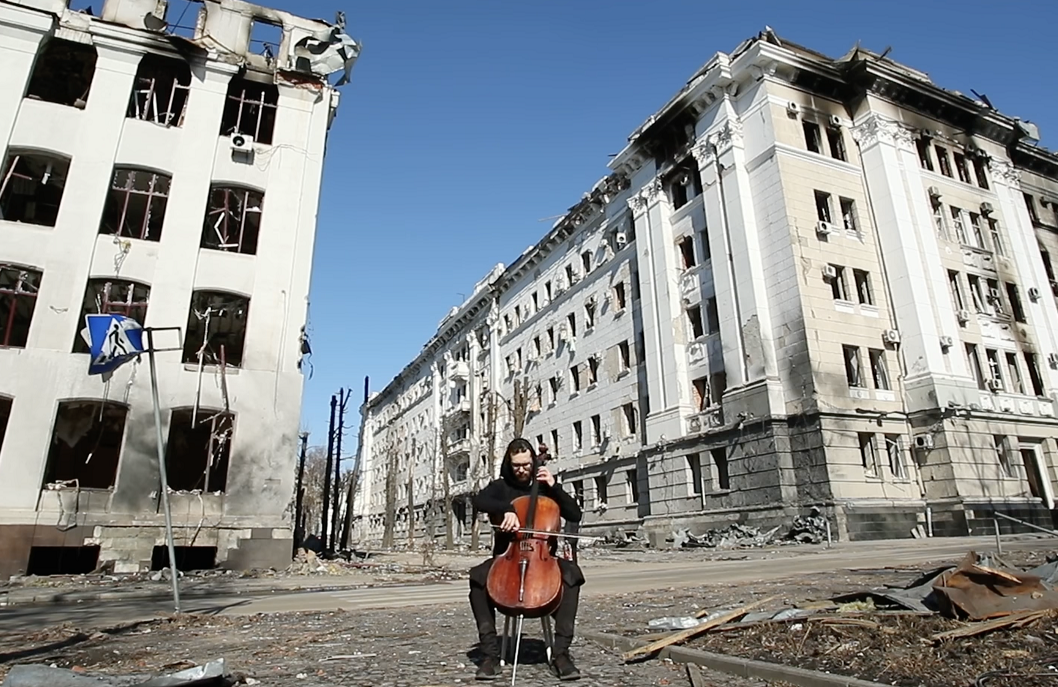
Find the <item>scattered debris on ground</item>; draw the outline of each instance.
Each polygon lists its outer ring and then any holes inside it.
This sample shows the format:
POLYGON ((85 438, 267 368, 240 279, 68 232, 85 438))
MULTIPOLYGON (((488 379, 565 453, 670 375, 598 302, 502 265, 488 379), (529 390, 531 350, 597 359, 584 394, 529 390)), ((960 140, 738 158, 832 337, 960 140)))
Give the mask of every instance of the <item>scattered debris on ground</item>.
POLYGON ((748 548, 792 544, 818 544, 828 541, 827 521, 819 509, 813 508, 809 515, 796 517, 790 527, 784 531, 781 525, 766 530, 756 527, 733 523, 723 528, 709 530, 696 536, 685 528, 673 532, 672 536, 669 540, 674 548, 748 548))
POLYGON ((224 659, 217 659, 205 664, 157 676, 141 675, 111 675, 88 672, 82 668, 69 669, 35 664, 17 664, 12 667, 0 687, 229 687, 244 681, 243 676, 234 676, 227 673, 224 659))
POLYGON ((996 556, 980 556, 970 551, 962 561, 921 574, 906 583, 831 595, 827 599, 790 605, 773 603, 777 596, 689 613, 655 618, 646 624, 650 634, 632 633, 649 643, 624 655, 626 662, 652 656, 668 645, 683 644, 696 648, 909 687, 928 684, 937 687, 1051 685, 1058 679, 1058 593, 1053 586, 1058 580, 1058 557, 1024 571, 996 556), (1044 674, 1051 682, 1032 682, 1044 674))

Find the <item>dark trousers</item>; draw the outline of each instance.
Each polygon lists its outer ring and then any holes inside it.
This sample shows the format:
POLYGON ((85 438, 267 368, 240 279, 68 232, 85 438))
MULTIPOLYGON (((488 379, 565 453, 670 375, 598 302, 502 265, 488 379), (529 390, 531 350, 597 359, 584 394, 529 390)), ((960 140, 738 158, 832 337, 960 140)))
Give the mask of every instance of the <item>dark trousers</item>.
MULTIPOLYGON (((469 600, 477 627, 481 651, 486 655, 497 657, 499 653, 496 625, 495 607, 488 595, 486 587, 488 574, 494 559, 490 559, 471 569, 469 600)), ((579 603, 579 590, 584 581, 583 575, 576 564, 563 560, 558 561, 562 570, 563 588, 562 600, 552 616, 554 620, 554 642, 553 653, 557 655, 567 652, 574 636, 575 621, 579 603)))

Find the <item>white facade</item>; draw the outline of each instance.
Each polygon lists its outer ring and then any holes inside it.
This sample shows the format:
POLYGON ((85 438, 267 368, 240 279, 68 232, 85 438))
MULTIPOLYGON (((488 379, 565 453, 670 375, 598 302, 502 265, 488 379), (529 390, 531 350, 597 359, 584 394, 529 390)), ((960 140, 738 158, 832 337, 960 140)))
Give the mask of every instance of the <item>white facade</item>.
POLYGON ((147 359, 120 368, 108 383, 87 375, 88 354, 73 352, 85 311, 131 313, 147 327, 181 329, 156 333, 156 346, 178 350, 158 353, 158 374, 177 547, 216 547, 215 561, 231 566, 276 565, 290 559, 290 516, 303 381, 300 368, 325 140, 339 97, 324 76, 334 69, 295 64, 294 43, 331 33, 332 26, 232 0, 204 2, 193 39, 180 38, 143 26, 166 6, 139 0, 107 0, 100 18, 68 10, 60 0, 1 0, 0 9, 0 134, 5 154, 0 231, 3 306, 33 301, 31 318, 15 313, 29 329, 0 328, 0 452, 0 573, 25 572, 32 556, 46 572, 57 547, 99 547, 99 563, 113 561, 117 572, 149 568, 155 547, 164 543, 147 359), (51 80, 48 50, 59 51, 64 75, 88 53, 90 86, 71 102, 68 85, 51 80), (267 59, 249 41, 253 21, 281 26, 284 38, 267 59), (132 171, 136 190, 147 184, 164 197, 143 205, 141 196, 121 190, 132 171), (62 190, 56 215, 50 216, 38 193, 49 184, 62 190), (11 294, 20 273, 28 293, 11 294), (256 107, 237 98, 264 97, 256 107), (187 426, 172 427, 178 411, 187 426), (191 411, 198 434, 189 432, 191 411))
MULTIPOLYGON (((662 537, 677 526, 706 527, 738 520, 780 525, 810 506, 824 509, 841 538, 907 537, 918 524, 944 534, 966 534, 994 509, 1049 523, 1058 461, 1055 401, 1058 390, 1058 316, 1053 299, 1035 296, 1049 279, 1025 205, 1012 149, 1025 150, 1024 125, 966 97, 938 88, 919 72, 858 49, 836 61, 780 39, 769 30, 705 64, 673 99, 633 134, 605 177, 539 242, 447 318, 415 362, 365 405, 364 484, 384 481, 390 467, 378 462, 370 444, 390 434, 415 370, 431 365, 487 321, 490 332, 480 360, 490 360, 489 388, 511 400, 515 378, 543 388, 538 412, 529 412, 522 435, 551 445, 562 477, 589 508, 584 527, 598 530, 637 529, 662 537), (578 318, 575 342, 536 354, 535 337, 562 326, 571 312, 578 318), (568 369, 596 356, 601 362, 595 382, 574 389, 568 369), (626 284, 626 310, 607 310, 619 283, 626 284), (593 296, 598 306, 592 331, 583 331, 585 308, 593 296), (630 344, 626 365, 612 363, 622 341, 630 344), (553 398, 548 382, 557 374, 567 381, 553 398)), ((360 499, 361 537, 374 541, 390 516, 383 500, 360 499)), ((1034 148, 1053 170, 1058 157, 1034 148)), ((479 421, 470 436, 485 438, 479 421)))

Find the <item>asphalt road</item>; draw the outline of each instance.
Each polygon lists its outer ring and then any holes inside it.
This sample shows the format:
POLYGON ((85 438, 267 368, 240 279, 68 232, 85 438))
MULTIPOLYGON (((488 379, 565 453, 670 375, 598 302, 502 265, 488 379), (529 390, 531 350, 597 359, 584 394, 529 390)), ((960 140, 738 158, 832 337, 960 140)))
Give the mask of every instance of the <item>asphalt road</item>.
MULTIPOLYGON (((588 580, 581 595, 588 596, 698 586, 713 583, 748 583, 774 580, 808 574, 867 568, 954 562, 970 550, 994 551, 994 540, 988 536, 876 542, 837 543, 833 548, 801 552, 793 548, 781 549, 772 557, 714 561, 622 562, 585 560, 581 563, 588 580)), ((241 615, 295 611, 316 611, 444 605, 467 602, 467 584, 463 580, 443 583, 307 592, 285 592, 251 596, 235 594, 184 599, 184 611, 208 614, 241 615)), ((61 623, 71 623, 83 628, 99 627, 167 615, 173 610, 172 602, 154 599, 130 599, 62 605, 18 606, 0 610, 0 630, 30 630, 61 623)), ((1054 539, 1027 539, 1003 542, 1004 551, 1052 549, 1054 539)))

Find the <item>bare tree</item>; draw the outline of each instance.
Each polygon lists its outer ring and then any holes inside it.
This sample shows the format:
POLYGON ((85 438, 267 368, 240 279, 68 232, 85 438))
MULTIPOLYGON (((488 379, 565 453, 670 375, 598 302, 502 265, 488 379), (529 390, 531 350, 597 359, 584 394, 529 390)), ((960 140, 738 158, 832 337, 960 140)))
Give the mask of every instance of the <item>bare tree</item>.
POLYGON ((411 452, 407 459, 407 481, 406 479, 408 524, 407 541, 410 550, 414 545, 414 539, 416 530, 415 525, 414 469, 416 442, 414 438, 411 439, 411 452))
POLYGON ((303 488, 304 492, 302 508, 302 515, 305 536, 312 534, 319 534, 318 528, 321 521, 323 502, 323 489, 326 472, 326 447, 315 446, 307 448, 303 481, 303 488))
POLYGON ((386 459, 385 504, 384 530, 382 544, 383 548, 392 548, 394 543, 394 534, 397 506, 397 474, 399 450, 396 441, 391 441, 387 446, 384 452, 386 459))

